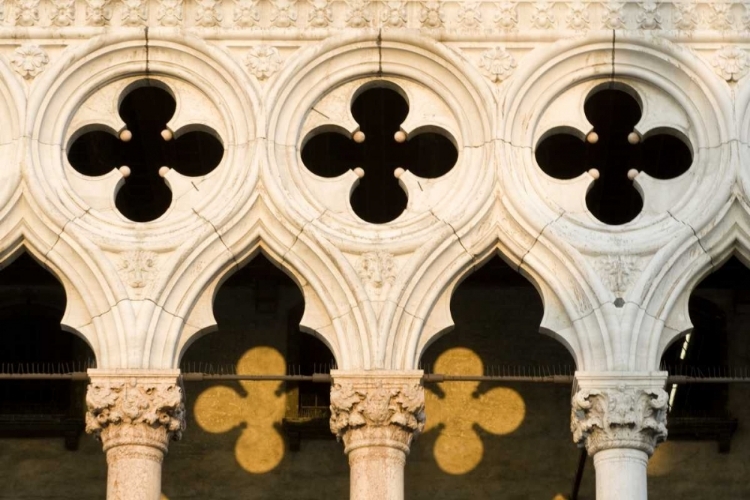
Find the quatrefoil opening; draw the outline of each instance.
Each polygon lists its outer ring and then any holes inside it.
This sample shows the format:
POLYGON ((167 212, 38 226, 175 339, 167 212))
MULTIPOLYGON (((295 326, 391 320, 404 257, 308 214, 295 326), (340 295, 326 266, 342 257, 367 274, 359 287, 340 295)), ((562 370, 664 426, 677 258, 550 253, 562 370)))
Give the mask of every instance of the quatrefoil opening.
POLYGON ((562 180, 575 178, 588 171, 594 180, 586 195, 586 204, 589 211, 600 221, 612 225, 620 225, 631 221, 637 217, 643 208, 643 194, 632 182, 641 171, 654 178, 665 180, 676 178, 686 172, 692 164, 692 152, 687 139, 676 129, 664 127, 649 131, 643 138, 635 128, 643 115, 635 90, 620 86, 595 90, 585 102, 584 113, 593 129, 584 136, 569 128, 560 128, 549 131, 537 145, 535 156, 539 167, 550 176, 562 180))
POLYGON ((364 87, 356 94, 351 106, 351 113, 360 128, 351 135, 339 126, 325 126, 314 129, 303 144, 301 155, 302 163, 314 174, 327 178, 338 177, 352 169, 360 178, 350 196, 351 206, 356 215, 365 221, 378 224, 393 221, 402 214, 408 204, 408 194, 398 179, 406 170, 421 178, 438 178, 449 172, 457 161, 458 151, 448 132, 437 126, 426 125, 408 133, 401 128, 409 113, 409 105, 401 89, 390 83, 379 82, 372 86, 364 87))
POLYGON ((224 149, 217 133, 202 125, 187 126, 173 132, 166 124, 174 116, 177 104, 170 91, 156 82, 145 80, 133 85, 122 95, 118 113, 127 126, 119 133, 104 125, 88 126, 74 134, 75 139, 68 149, 68 161, 75 170, 84 176, 102 176, 119 167, 125 181, 119 184, 115 194, 115 205, 122 215, 135 222, 146 222, 154 220, 166 213, 172 202, 172 192, 163 178, 171 168, 183 176, 196 177, 207 175, 217 167, 223 157, 224 149))

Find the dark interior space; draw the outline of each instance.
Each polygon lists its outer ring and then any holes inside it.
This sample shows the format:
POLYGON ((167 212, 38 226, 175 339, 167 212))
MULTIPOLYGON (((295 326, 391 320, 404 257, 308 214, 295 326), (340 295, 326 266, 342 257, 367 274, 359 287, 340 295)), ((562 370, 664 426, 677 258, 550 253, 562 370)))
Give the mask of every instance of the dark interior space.
POLYGON ((359 167, 366 173, 352 193, 351 204, 354 212, 365 221, 373 223, 385 223, 396 219, 407 206, 407 197, 394 174, 395 168, 402 168, 424 178, 437 178, 450 171, 457 161, 458 154, 456 148, 447 135, 428 131, 419 132, 404 142, 398 142, 394 137, 408 114, 409 108, 406 101, 398 91, 385 87, 372 87, 365 90, 355 98, 351 108, 352 114, 365 138, 360 144, 339 132, 323 132, 313 136, 305 144, 301 153, 302 161, 309 170, 322 177, 337 177, 349 170, 359 167))
MULTIPOLYGON (((25 252, 0 273, 0 317, 3 321, 5 342, 0 354, 0 365, 3 373, 59 373, 69 371, 84 371, 94 364, 93 353, 83 340, 61 329, 60 322, 64 313, 66 301, 63 287, 53 276, 25 252)), ((84 427, 84 411, 85 383, 66 380, 1 380, 0 385, 0 438, 14 438, 56 436, 63 437, 67 449, 77 449, 79 437, 84 427)))
POLYGON ((172 201, 171 191, 158 173, 162 165, 177 170, 180 174, 192 177, 205 175, 214 170, 223 157, 224 149, 216 134, 197 129, 189 131, 172 140, 165 140, 162 134, 176 109, 176 103, 171 94, 162 88, 145 81, 124 96, 119 109, 120 115, 132 135, 132 139, 125 141, 109 131, 93 130, 86 132, 73 142, 68 151, 68 159, 72 167, 82 174, 90 176, 100 176, 122 166, 130 167, 131 172, 117 193, 115 200, 116 207, 128 219, 138 222, 146 222, 156 219, 166 212, 172 201))
POLYGON ((641 117, 641 107, 630 92, 614 88, 607 88, 596 91, 587 99, 584 107, 585 115, 593 127, 597 141, 582 140, 566 131, 559 131, 548 136, 539 143, 535 154, 538 165, 546 174, 559 179, 572 179, 591 169, 597 169, 600 175, 593 183, 586 197, 587 207, 595 217, 606 224, 617 225, 632 221, 643 209, 642 197, 628 177, 629 170, 643 171, 658 179, 671 179, 687 171, 692 163, 691 149, 677 135, 677 131, 665 130, 653 131, 643 138, 633 131, 641 117))

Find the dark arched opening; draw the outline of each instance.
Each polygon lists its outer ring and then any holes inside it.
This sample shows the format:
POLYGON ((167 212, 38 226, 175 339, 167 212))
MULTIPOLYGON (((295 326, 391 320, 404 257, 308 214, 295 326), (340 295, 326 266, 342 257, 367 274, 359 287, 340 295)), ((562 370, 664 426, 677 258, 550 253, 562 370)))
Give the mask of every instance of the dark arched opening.
POLYGON ((690 318, 695 328, 686 336, 678 339, 667 349, 662 358, 663 367, 674 377, 666 388, 670 396, 670 408, 667 420, 669 434, 668 441, 658 447, 649 465, 649 494, 655 497, 682 497, 680 491, 689 492, 690 498, 744 498, 750 496, 750 489, 744 479, 744 469, 738 466, 750 452, 750 436, 745 429, 750 420, 750 386, 741 380, 748 377, 748 361, 750 355, 750 271, 737 257, 732 257, 719 269, 704 279, 692 292, 689 303, 690 318), (673 376, 697 377, 701 383, 683 383, 673 376))
MULTIPOLYGON (((414 499, 461 498, 472 496, 491 498, 554 498, 557 494, 568 495, 577 472, 579 452, 570 440, 570 384, 495 381, 469 382, 426 383, 427 428, 425 433, 412 445, 407 472, 407 496, 414 499)), ((573 374, 574 362, 566 348, 559 342, 538 332, 543 313, 543 304, 535 286, 496 256, 461 283, 453 295, 451 306, 455 329, 429 346, 422 357, 423 368, 428 372, 451 375, 532 375, 573 374)), ((592 474, 585 487, 591 489, 592 474)))
MULTIPOLYGON (((220 498, 232 496, 238 491, 276 492, 285 498, 305 498, 303 485, 325 478, 334 495, 343 497, 348 489, 347 466, 339 445, 329 430, 330 384, 314 382, 223 380, 186 383, 190 438, 170 446, 170 460, 165 462, 163 493, 169 498, 193 495, 202 498, 220 498), (186 476, 214 478, 220 473, 221 480, 187 482, 179 479, 186 476)), ((322 341, 300 330, 299 324, 304 310, 304 299, 296 283, 261 254, 223 282, 213 302, 218 331, 200 338, 187 349, 180 364, 183 372, 255 375, 307 375, 327 373, 334 365, 333 355, 322 341)))

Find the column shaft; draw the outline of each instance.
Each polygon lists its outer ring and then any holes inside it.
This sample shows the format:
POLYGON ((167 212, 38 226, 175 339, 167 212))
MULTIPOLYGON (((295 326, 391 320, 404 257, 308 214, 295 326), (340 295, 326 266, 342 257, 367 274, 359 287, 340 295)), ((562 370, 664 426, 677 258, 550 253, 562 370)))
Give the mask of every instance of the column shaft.
POLYGON ((647 500, 647 471, 648 456, 644 451, 626 448, 602 450, 596 453, 593 458, 596 471, 596 500, 647 500))
POLYGON ((404 470, 406 455, 405 451, 385 446, 376 446, 360 448, 350 451, 348 455, 350 467, 350 500, 404 500, 404 470))

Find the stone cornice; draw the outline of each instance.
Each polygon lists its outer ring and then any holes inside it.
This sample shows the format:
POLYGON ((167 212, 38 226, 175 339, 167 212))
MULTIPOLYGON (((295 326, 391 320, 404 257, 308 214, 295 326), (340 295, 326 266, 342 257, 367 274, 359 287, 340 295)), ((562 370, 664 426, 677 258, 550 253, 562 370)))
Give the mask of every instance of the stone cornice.
POLYGON ((590 455, 606 449, 621 448, 636 449, 652 455, 657 444, 665 440, 667 436, 666 419, 668 407, 668 396, 662 387, 667 375, 660 372, 649 374, 624 374, 620 377, 603 375, 577 374, 578 391, 572 397, 571 429, 575 443, 586 447, 590 455))
POLYGON ((345 443, 347 453, 357 448, 372 446, 385 446, 397 448, 407 452, 412 439, 422 431, 425 422, 424 407, 424 389, 421 383, 422 371, 396 372, 363 372, 349 373, 341 371, 332 371, 333 383, 331 394, 331 417, 330 424, 332 432, 345 443))
POLYGON ((185 427, 185 412, 182 389, 179 384, 179 370, 165 370, 157 373, 151 372, 120 370, 115 371, 89 370, 91 382, 88 388, 86 399, 87 408, 86 421, 86 431, 104 442, 105 449, 122 444, 140 444, 159 448, 166 452, 167 441, 179 439, 185 427))

